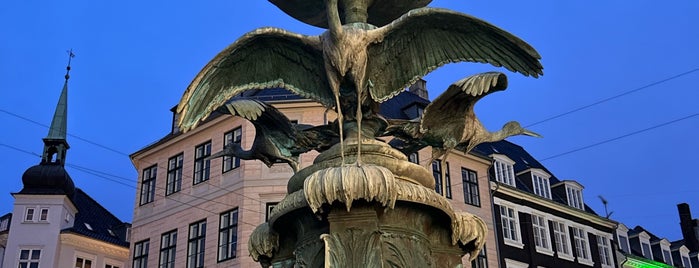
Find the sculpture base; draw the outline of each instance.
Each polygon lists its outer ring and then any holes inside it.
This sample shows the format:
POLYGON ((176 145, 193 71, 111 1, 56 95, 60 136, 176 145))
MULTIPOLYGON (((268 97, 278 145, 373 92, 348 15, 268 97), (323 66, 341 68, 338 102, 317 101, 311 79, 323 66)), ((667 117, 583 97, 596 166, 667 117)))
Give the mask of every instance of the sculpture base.
MULTIPOLYGON (((336 148, 327 151, 317 157, 314 165, 302 170, 289 180, 289 193, 272 211, 269 222, 259 226, 252 234, 248 246, 252 257, 265 267, 462 267, 462 257, 466 254, 475 257, 484 244, 487 227, 481 219, 464 212, 455 212, 447 199, 436 193, 427 180, 429 172, 423 167, 407 162, 404 156, 384 143, 376 141, 370 141, 362 145, 362 165, 343 164, 336 148)), ((356 151, 356 142, 348 142, 345 152, 356 151)), ((349 155, 350 161, 357 156, 349 155)))

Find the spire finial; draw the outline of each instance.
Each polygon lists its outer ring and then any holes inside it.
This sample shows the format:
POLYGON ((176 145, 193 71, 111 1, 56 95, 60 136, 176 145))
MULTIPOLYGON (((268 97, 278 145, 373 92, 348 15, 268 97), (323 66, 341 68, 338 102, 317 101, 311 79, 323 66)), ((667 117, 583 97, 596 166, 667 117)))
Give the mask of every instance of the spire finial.
POLYGON ((69 55, 68 63, 66 69, 66 73, 65 78, 67 81, 70 77, 69 73, 71 69, 70 65, 71 63, 72 58, 76 56, 75 55, 72 50, 72 47, 71 49, 67 51, 69 55))
POLYGON ((67 99, 68 83, 71 59, 75 56, 71 50, 67 51, 69 55, 68 66, 67 64, 66 71, 65 80, 56 108, 50 127, 49 132, 46 138, 44 138, 44 152, 42 156, 42 163, 58 163, 62 165, 65 163, 65 158, 66 152, 69 147, 66 140, 67 132, 67 99))

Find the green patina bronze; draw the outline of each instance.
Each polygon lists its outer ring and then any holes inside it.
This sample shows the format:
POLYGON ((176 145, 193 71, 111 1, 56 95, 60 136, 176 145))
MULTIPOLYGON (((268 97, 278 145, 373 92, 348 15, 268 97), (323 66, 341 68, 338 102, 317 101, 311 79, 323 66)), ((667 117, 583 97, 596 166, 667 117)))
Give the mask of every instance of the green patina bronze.
POLYGON ((435 192, 431 172, 421 166, 408 162, 404 152, 427 146, 434 148, 433 158, 444 158, 452 148, 468 152, 479 143, 500 140, 511 135, 539 136, 511 121, 498 132, 487 132, 474 114, 473 107, 478 100, 489 93, 506 89, 507 81, 503 73, 483 73, 457 81, 429 106, 422 117, 412 121, 386 120, 378 114, 379 104, 395 96, 424 75, 447 63, 460 62, 487 63, 529 76, 537 77, 543 74, 539 54, 524 41, 480 19, 450 10, 425 7, 430 1, 388 0, 269 0, 288 14, 306 23, 329 29, 319 36, 301 35, 277 28, 263 28, 247 33, 217 55, 196 76, 185 92, 177 108, 180 130, 189 131, 216 110, 248 119, 255 126, 256 136, 252 148, 247 151, 233 144, 212 157, 227 155, 248 159, 259 159, 269 166, 278 161, 288 163, 295 171, 288 184, 288 194, 273 211, 269 222, 259 226, 252 234, 248 246, 251 256, 264 267, 461 267, 464 254, 475 258, 485 242, 487 228, 484 222, 471 214, 454 211, 447 199, 435 192), (284 88, 305 98, 312 99, 337 112, 338 120, 325 126, 296 126, 272 106, 260 101, 235 97, 248 90, 260 90, 270 88, 284 88), (312 165, 299 170, 297 160, 299 155, 310 150, 321 152, 312 165), (406 142, 402 152, 374 138, 380 136, 394 136, 406 142))

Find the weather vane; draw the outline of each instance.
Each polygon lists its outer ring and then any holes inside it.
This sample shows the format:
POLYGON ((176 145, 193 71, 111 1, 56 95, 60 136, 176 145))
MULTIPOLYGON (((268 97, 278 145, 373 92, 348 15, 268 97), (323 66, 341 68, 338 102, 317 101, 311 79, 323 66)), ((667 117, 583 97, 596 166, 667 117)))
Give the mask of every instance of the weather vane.
POLYGON ((73 52, 72 47, 70 50, 66 51, 69 55, 69 58, 68 63, 66 69, 67 70, 66 72, 65 79, 68 80, 70 78, 69 73, 71 69, 70 65, 71 63, 72 58, 76 57, 75 56, 75 54, 73 52))

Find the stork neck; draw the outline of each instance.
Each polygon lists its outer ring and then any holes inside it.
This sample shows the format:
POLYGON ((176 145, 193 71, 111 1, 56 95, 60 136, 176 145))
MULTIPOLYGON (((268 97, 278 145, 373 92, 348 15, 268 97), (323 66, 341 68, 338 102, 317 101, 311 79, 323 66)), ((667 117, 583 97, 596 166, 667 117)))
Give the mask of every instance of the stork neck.
POLYGON ((232 152, 233 152, 235 156, 241 159, 247 160, 251 160, 255 159, 252 150, 244 150, 240 144, 238 143, 232 143, 234 144, 230 144, 232 152))
POLYGON ((326 3, 329 30, 332 36, 337 37, 342 34, 342 25, 340 19, 337 0, 327 0, 326 3))

